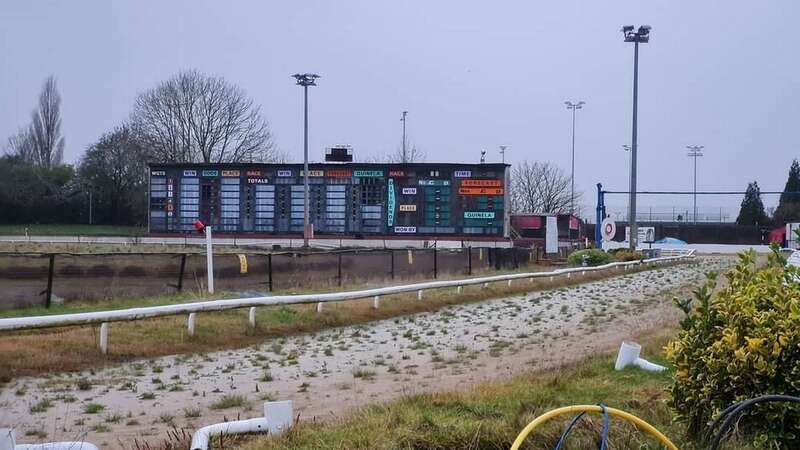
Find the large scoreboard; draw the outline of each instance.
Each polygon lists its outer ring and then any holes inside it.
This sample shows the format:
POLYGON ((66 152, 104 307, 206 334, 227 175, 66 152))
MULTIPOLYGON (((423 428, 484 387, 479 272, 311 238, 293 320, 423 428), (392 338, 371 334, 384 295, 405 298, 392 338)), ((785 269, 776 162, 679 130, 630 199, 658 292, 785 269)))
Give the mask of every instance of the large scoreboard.
MULTIPOLYGON (((429 163, 395 164, 309 164, 309 216, 316 235, 426 237, 442 235, 497 238, 508 236, 508 164, 441 164, 429 163)), ((290 235, 302 234, 304 218, 304 173, 302 164, 151 164, 150 168, 149 189, 149 232, 156 234, 189 233, 198 219, 222 233, 290 235)))

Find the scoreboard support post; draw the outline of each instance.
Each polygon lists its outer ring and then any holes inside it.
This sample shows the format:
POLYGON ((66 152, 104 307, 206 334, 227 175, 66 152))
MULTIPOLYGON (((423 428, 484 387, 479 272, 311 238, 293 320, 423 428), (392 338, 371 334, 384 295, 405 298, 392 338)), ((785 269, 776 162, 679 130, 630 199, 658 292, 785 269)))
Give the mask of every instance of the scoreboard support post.
POLYGON ((471 247, 467 247, 468 271, 468 275, 472 275, 472 264, 471 251, 471 247))
POLYGON ((394 251, 395 250, 391 249, 389 250, 390 254, 390 275, 392 280, 394 280, 395 276, 395 266, 394 255, 394 251))

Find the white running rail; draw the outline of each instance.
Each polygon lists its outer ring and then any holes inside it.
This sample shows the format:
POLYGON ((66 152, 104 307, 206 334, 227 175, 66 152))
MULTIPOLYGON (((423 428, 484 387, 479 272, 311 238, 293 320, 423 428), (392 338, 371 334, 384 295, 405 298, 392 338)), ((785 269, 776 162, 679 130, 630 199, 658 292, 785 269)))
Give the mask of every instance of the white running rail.
MULTIPOLYGON (((100 340, 102 351, 106 352, 107 342, 108 322, 131 321, 157 317, 189 314, 189 334, 193 335, 196 313, 203 312, 281 305, 335 302, 403 293, 417 292, 418 299, 422 299, 422 292, 426 290, 453 287, 460 287, 506 281, 510 284, 512 280, 542 278, 564 275, 570 278, 572 274, 606 270, 620 267, 625 268, 642 264, 652 265, 680 260, 692 257, 692 252, 681 255, 655 258, 638 261, 617 262, 591 267, 575 267, 559 269, 547 272, 537 272, 517 273, 465 279, 427 282, 362 290, 319 294, 281 295, 206 301, 189 303, 93 312, 8 318, 0 319, 0 331, 12 331, 81 325, 102 324, 100 340)), ((254 310, 250 311, 250 326, 254 325, 254 310)))

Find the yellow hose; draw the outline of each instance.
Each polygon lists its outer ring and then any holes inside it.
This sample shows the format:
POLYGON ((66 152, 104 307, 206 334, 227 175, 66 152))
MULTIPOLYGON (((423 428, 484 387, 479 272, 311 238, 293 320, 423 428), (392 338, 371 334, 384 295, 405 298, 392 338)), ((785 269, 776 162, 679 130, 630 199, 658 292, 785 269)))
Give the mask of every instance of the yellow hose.
MULTIPOLYGON (((511 450, 518 450, 526 438, 533 430, 554 417, 565 414, 584 412, 593 412, 602 413, 601 407, 596 405, 573 405, 552 410, 537 417, 524 428, 517 437, 512 445, 511 450)), ((658 439, 660 442, 670 450, 678 450, 677 446, 670 441, 667 437, 647 422, 627 412, 613 408, 606 407, 608 414, 624 419, 658 439)))

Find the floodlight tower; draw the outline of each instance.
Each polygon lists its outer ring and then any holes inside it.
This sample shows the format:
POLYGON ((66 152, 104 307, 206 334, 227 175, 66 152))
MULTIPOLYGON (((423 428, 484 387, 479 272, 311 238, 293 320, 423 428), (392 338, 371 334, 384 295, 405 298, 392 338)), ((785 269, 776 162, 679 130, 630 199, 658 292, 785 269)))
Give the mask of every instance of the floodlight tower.
POLYGON ((570 207, 570 214, 574 214, 574 180, 575 158, 575 131, 576 111, 583 108, 581 107, 586 103, 583 101, 579 101, 576 103, 569 101, 564 101, 565 104, 568 110, 572 110, 572 142, 571 175, 571 184, 570 207))
POLYGON ((308 249, 310 232, 309 221, 309 185, 308 178, 309 174, 308 161, 308 86, 316 86, 316 80, 320 75, 308 73, 292 75, 296 80, 297 85, 303 86, 304 90, 304 177, 304 230, 303 234, 304 238, 304 247, 308 249))
POLYGON ((638 62, 639 44, 649 42, 649 36, 651 27, 647 25, 640 26, 638 30, 634 30, 634 26, 630 25, 625 25, 621 30, 624 36, 624 41, 634 43, 634 63, 633 86, 633 103, 632 126, 631 157, 630 183, 629 204, 629 226, 630 230, 629 241, 629 249, 635 252, 638 235, 636 219, 636 193, 637 147, 637 113, 638 91, 638 62))
POLYGON ((697 202, 696 204, 697 196, 697 158, 703 156, 703 150, 704 146, 696 145, 691 145, 686 147, 688 150, 687 156, 692 157, 694 161, 694 172, 693 203, 694 223, 697 224, 697 202))

